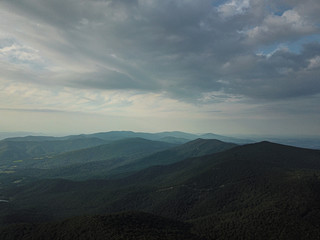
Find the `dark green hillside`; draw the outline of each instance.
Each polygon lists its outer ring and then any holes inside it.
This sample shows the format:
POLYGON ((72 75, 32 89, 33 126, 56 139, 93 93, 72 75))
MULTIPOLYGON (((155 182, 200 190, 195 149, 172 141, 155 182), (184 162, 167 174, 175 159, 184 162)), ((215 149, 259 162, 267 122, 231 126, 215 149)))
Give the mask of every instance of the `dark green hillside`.
POLYGON ((169 166, 148 169, 133 177, 136 181, 154 183, 163 186, 156 194, 144 195, 144 198, 149 200, 154 212, 175 218, 188 220, 195 224, 197 231, 212 239, 317 239, 320 233, 320 223, 318 219, 320 215, 320 151, 316 151, 285 146, 266 142, 243 146, 232 149, 225 152, 203 157, 191 159, 169 166))
MULTIPOLYGON (((129 175, 136 171, 141 170, 150 166, 159 165, 166 165, 172 163, 177 162, 189 157, 200 156, 229 149, 238 145, 230 143, 226 143, 216 140, 208 140, 198 139, 188 143, 149 155, 149 156, 130 161, 129 163, 119 167, 118 166, 125 163, 117 158, 116 159, 107 161, 101 161, 101 158, 97 158, 99 152, 97 150, 92 157, 97 159, 97 161, 88 161, 84 163, 80 163, 48 170, 26 169, 23 170, 23 174, 30 176, 36 176, 40 178, 65 178, 73 180, 82 180, 96 178, 119 178, 125 175, 129 175)), ((110 149, 106 149, 104 155, 106 156, 110 153, 110 149)), ((112 148, 112 153, 117 148, 112 148)), ((126 152, 126 147, 122 149, 126 152)), ((77 156, 77 160, 81 157, 77 156)), ((55 161, 55 157, 51 160, 55 161)), ((119 142, 123 144, 123 141, 119 142)), ((84 151, 80 151, 82 154, 84 151)), ((73 156, 68 158, 74 158, 73 156)), ((98 147, 102 148, 103 146, 98 147)))
POLYGON ((156 166, 143 170, 128 177, 116 180, 75 182, 64 180, 43 180, 2 190, 3 197, 10 202, 2 205, 0 210, 2 223, 27 222, 33 219, 59 219, 76 215, 87 214, 97 214, 133 210, 145 211, 171 218, 191 223, 196 233, 209 239, 317 239, 320 234, 320 164, 320 151, 292 147, 266 142, 240 146, 222 152, 195 158, 191 158, 166 166, 156 166))
POLYGON ((74 164, 84 163, 98 161, 110 160, 107 165, 111 168, 122 164, 126 161, 146 156, 155 152, 170 148, 177 145, 174 144, 156 141, 153 141, 140 138, 134 138, 130 139, 127 139, 116 141, 106 144, 98 146, 65 153, 38 161, 34 163, 33 167, 38 168, 51 168, 68 166, 74 164))
MULTIPOLYGON (((249 170, 256 175, 279 171, 287 171, 295 169, 308 169, 317 171, 320 170, 320 151, 287 146, 268 142, 260 142, 262 143, 251 144, 235 147, 229 150, 205 156, 193 158, 167 166, 152 168, 140 172, 134 176, 143 181, 149 180, 150 175, 154 182, 157 177, 161 182, 165 182, 169 178, 174 178, 177 183, 188 181, 194 181, 195 178, 199 178, 204 185, 206 177, 209 176, 216 178, 216 173, 222 172, 221 169, 227 170, 223 174, 225 178, 231 180, 237 176, 235 174, 249 175, 249 170), (248 172, 240 172, 241 169, 246 169, 248 172)), ((206 184, 211 185, 214 183, 209 180, 206 184)))
POLYGON ((146 239, 151 240, 196 240, 201 238, 190 232, 191 225, 189 224, 169 219, 150 214, 139 212, 129 212, 109 215, 87 216, 71 218, 60 222, 40 224, 24 224, 9 226, 11 227, 0 228, 0 239, 5 240, 28 240, 26 239, 40 240, 44 239, 48 240, 52 239, 53 240, 59 239, 68 240, 80 239, 87 240, 106 240, 122 240, 126 239, 139 240, 139 239, 144 240, 146 239))
POLYGON ((210 154, 225 151, 238 145, 235 144, 222 142, 218 140, 210 139, 205 140, 203 139, 197 139, 170 149, 155 153, 151 155, 128 164, 120 167, 111 172, 111 174, 117 174, 126 173, 134 171, 141 170, 148 167, 158 165, 166 165, 181 161, 182 160, 188 158, 201 156, 210 154))

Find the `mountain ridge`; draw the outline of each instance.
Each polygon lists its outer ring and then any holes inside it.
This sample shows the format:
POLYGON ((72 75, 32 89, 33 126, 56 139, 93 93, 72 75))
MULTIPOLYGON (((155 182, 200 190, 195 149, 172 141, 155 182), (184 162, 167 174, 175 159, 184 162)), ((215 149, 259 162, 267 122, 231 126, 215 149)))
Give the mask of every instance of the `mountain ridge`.
MULTIPOLYGON (((66 180, 44 180, 8 190, 5 194, 10 201, 4 206, 21 206, 16 209, 15 220, 19 216, 26 217, 28 211, 30 220, 46 213, 54 220, 81 214, 95 214, 100 212, 109 213, 121 211, 144 211, 185 222, 191 223, 196 235, 210 239, 295 239, 317 239, 320 233, 320 224, 318 220, 320 216, 320 151, 287 146, 264 141, 257 143, 238 146, 225 151, 198 157, 189 158, 169 165, 150 167, 123 178, 114 180, 93 180, 81 182, 77 182, 66 180), (37 199, 33 196, 37 192, 37 199)), ((7 213, 1 216, 8 219, 11 215, 7 213)))
POLYGON ((107 160, 114 160, 118 162, 141 157, 150 154, 154 152, 163 150, 177 145, 158 141, 149 140, 141 138, 129 138, 115 141, 105 144, 83 149, 78 150, 70 152, 66 152, 43 160, 33 167, 38 167, 45 166, 45 168, 59 167, 71 165, 77 163, 107 160))
MULTIPOLYGON (((34 168, 24 168, 23 173, 29 176, 56 178, 64 178, 76 180, 83 180, 93 178, 105 178, 109 179, 114 178, 120 178, 151 166, 158 165, 166 165, 183 160, 185 158, 204 155, 225 150, 237 146, 236 144, 221 142, 223 141, 208 139, 197 139, 181 145, 169 145, 165 142, 166 148, 163 150, 159 148, 154 150, 154 153, 150 152, 146 152, 147 156, 135 158, 129 154, 122 159, 119 159, 119 153, 115 152, 118 156, 117 158, 110 158, 110 151, 113 151, 119 148, 114 144, 121 143, 126 143, 139 140, 143 143, 151 140, 137 139, 127 139, 113 142, 108 144, 109 148, 103 145, 97 147, 80 150, 62 154, 43 161, 53 162, 50 168, 42 169, 38 169, 36 165, 29 164, 34 168), (68 162, 72 165, 62 166, 55 166, 61 161, 66 161, 63 159, 77 159, 77 163, 68 162), (105 153, 101 152, 101 150, 109 150, 105 153), (85 153, 89 151, 93 154, 85 153), (86 156, 90 156, 89 160, 86 156)), ((122 151, 128 147, 124 146, 121 150, 122 151)), ((40 164, 44 164, 41 159, 40 164)), ((152 141, 150 142, 157 143, 157 141, 152 141)))
POLYGON ((144 132, 122 131, 110 131, 108 132, 101 132, 89 134, 71 135, 62 137, 40 136, 31 136, 21 137, 7 138, 3 140, 8 141, 39 141, 68 140, 88 138, 99 138, 103 140, 113 141, 128 138, 141 137, 150 140, 154 140, 169 139, 169 142, 171 137, 178 139, 183 142, 185 142, 199 138, 213 139, 217 139, 222 141, 238 143, 240 144, 253 142, 249 140, 237 138, 224 136, 210 133, 204 134, 196 134, 188 133, 177 131, 166 132, 150 133, 144 132))
POLYGON ((114 170, 113 174, 127 172, 134 170, 136 171, 150 166, 157 165, 166 165, 181 161, 182 159, 193 157, 205 155, 223 151, 237 146, 236 144, 223 142, 219 140, 213 139, 203 139, 200 138, 193 140, 181 145, 159 152, 157 152, 149 156, 147 156, 134 162, 120 167, 114 170))

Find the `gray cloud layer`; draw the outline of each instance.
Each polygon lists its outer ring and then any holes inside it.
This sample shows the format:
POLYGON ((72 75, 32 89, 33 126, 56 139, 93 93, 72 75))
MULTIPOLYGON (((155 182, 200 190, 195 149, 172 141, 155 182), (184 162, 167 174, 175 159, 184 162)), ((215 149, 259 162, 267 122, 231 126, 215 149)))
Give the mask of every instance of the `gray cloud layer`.
MULTIPOLYGON (((217 92, 263 100, 282 99, 320 94, 320 42, 306 43, 299 52, 292 52, 290 48, 275 48, 273 53, 258 54, 262 48, 280 44, 286 45, 301 38, 319 34, 319 14, 320 3, 316 0, 301 1, 289 0, 278 1, 248 0, 213 1, 165 0, 161 1, 145 0, 54 0, 6 0, 1 4, 5 9, 20 16, 28 22, 19 29, 10 30, 13 36, 24 44, 40 50, 44 59, 41 66, 51 63, 58 68, 64 68, 61 72, 49 72, 45 80, 34 77, 28 81, 48 81, 52 84, 64 85, 80 88, 115 89, 130 89, 165 93, 169 96, 184 101, 197 101, 204 93, 217 92)), ((9 24, 6 29, 17 27, 9 24)))

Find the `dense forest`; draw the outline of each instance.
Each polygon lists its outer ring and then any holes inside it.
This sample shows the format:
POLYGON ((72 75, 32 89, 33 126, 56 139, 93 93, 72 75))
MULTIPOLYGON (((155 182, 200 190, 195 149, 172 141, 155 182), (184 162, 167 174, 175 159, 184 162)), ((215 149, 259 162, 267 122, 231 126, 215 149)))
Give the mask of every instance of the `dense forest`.
POLYGON ((139 137, 129 138, 122 132, 118 135, 113 131, 112 139, 101 133, 97 136, 75 136, 58 139, 54 138, 43 139, 35 137, 8 139, 0 141, 1 172, 0 177, 0 239, 7 239, 209 239, 319 239, 320 230, 320 151, 264 142, 237 145, 212 139, 192 139, 183 143, 173 142, 173 138, 182 139, 182 135, 160 136, 147 139, 139 137), (65 148, 66 144, 73 147, 70 152, 65 148))

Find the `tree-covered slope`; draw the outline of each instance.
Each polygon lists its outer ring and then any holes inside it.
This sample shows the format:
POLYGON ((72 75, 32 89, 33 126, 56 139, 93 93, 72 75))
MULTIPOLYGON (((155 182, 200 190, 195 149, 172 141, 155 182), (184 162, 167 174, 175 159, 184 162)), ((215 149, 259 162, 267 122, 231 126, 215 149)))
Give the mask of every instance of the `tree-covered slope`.
POLYGON ((122 240, 126 239, 139 240, 182 240, 197 240, 204 239, 191 233, 191 224, 189 224, 150 214, 139 212, 126 212, 128 213, 123 213, 108 215, 84 216, 71 218, 60 222, 36 224, 27 224, 13 225, 9 227, 0 228, 0 239, 5 240, 30 240, 28 239, 37 240, 58 240, 56 239, 71 240, 79 239, 88 240, 122 240))
POLYGON ((10 141, 6 140, 0 141, 0 161, 9 161, 13 160, 26 159, 34 157, 38 157, 47 155, 51 154, 58 154, 64 152, 70 151, 106 144, 106 141, 96 138, 89 138, 85 139, 66 140, 60 141, 10 141))
POLYGON ((135 171, 141 170, 148 167, 152 166, 161 165, 166 165, 181 161, 182 160, 187 158, 196 157, 224 151, 232 148, 238 145, 232 143, 228 143, 213 139, 197 139, 167 150, 161 151, 137 160, 131 163, 122 166, 111 171, 110 174, 114 175, 117 174, 126 174, 135 171))
POLYGON ((75 151, 68 152, 58 155, 43 159, 34 163, 33 167, 38 168, 49 168, 69 166, 69 165, 83 163, 98 161, 113 160, 108 163, 115 166, 121 164, 125 161, 134 159, 146 156, 155 152, 170 148, 177 145, 173 144, 164 142, 147 140, 142 138, 129 138, 131 139, 126 139, 112 142, 107 144, 101 145, 94 147, 82 149, 75 151))
MULTIPOLYGON (((207 140, 199 139, 191 141, 187 143, 158 152, 152 154, 145 157, 134 159, 129 155, 125 155, 125 152, 128 146, 122 147, 123 154, 122 159, 116 158, 110 159, 109 154, 113 154, 122 143, 134 141, 134 139, 117 141, 116 144, 112 144, 113 147, 106 148, 105 146, 100 146, 96 148, 83 150, 62 155, 64 158, 75 159, 79 162, 66 166, 63 164, 59 167, 47 169, 24 169, 23 171, 17 172, 17 174, 37 177, 42 178, 64 178, 74 180, 82 180, 95 178, 104 179, 118 178, 129 175, 135 172, 151 166, 160 165, 166 165, 177 162, 189 157, 200 156, 229 149, 238 145, 230 143, 226 143, 216 140, 207 140), (92 159, 83 161, 79 161, 79 159, 84 159, 84 156, 88 155, 86 151, 92 153, 92 159), (103 154, 104 157, 100 157, 99 154, 103 154)), ((49 160, 54 161, 62 156, 58 156, 49 160)), ((138 150, 134 144, 132 150, 138 150)), ((142 139, 137 139, 138 143, 142 139)), ((121 154, 120 150, 117 154, 121 154)), ((152 150, 150 147, 148 150, 152 150)))
POLYGON ((94 214, 133 210, 141 210, 191 223, 196 233, 209 239, 296 239, 316 239, 320 234, 320 225, 318 220, 320 216, 320 151, 292 147, 266 142, 261 143, 239 146, 226 151, 209 155, 187 159, 167 166, 155 166, 118 180, 94 180, 82 182, 75 182, 64 180, 42 180, 18 187, 3 190, 4 197, 10 201, 2 204, 1 210, 3 213, 1 217, 3 223, 23 222, 24 217, 28 220, 35 218, 59 219, 71 216, 85 214, 94 214))

